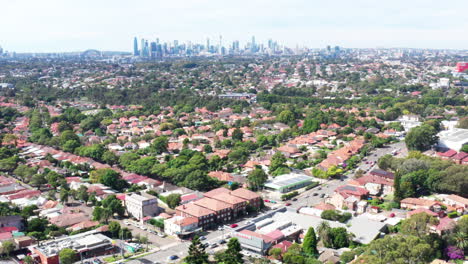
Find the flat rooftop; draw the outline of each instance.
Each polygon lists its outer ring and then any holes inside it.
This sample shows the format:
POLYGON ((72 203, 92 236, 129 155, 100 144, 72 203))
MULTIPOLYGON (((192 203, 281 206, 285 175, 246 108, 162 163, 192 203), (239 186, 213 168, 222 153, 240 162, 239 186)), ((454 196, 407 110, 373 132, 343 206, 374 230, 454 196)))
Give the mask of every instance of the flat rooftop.
POLYGON ((44 255, 48 257, 58 255, 61 250, 65 248, 70 248, 75 250, 79 252, 90 250, 107 246, 112 246, 112 242, 110 238, 106 236, 101 234, 94 230, 82 233, 73 236, 69 236, 49 241, 41 242, 40 246, 36 245, 31 246, 30 249, 32 250, 34 249, 40 252, 44 255))

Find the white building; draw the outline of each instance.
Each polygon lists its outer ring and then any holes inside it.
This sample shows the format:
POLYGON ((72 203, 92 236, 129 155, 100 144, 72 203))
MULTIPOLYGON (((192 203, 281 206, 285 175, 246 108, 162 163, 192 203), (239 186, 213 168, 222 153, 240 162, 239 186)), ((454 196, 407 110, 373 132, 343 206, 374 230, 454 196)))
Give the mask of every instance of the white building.
POLYGON ((190 233, 194 231, 198 228, 198 219, 194 217, 175 216, 171 218, 164 221, 164 232, 169 235, 181 235, 190 233))
POLYGON ((142 220, 146 216, 156 216, 159 212, 158 202, 156 197, 153 196, 146 193, 142 193, 141 195, 136 194, 132 194, 126 197, 125 202, 128 214, 134 217, 139 220, 142 220))
POLYGON ((462 148, 463 145, 468 143, 468 129, 455 128, 450 130, 445 130, 438 133, 439 138, 438 147, 442 148, 451 149, 458 151, 462 148))
POLYGON ((404 127, 405 131, 409 131, 411 128, 419 126, 423 123, 419 121, 420 119, 421 118, 417 115, 403 115, 396 121, 399 121, 403 127, 404 127))

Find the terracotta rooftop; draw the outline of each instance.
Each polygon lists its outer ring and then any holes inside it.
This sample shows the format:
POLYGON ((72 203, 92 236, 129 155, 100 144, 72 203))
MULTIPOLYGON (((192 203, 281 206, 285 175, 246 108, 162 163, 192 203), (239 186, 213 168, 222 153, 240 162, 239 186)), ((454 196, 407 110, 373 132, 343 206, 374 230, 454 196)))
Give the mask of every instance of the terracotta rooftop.
POLYGON ((231 195, 242 198, 248 200, 250 200, 260 198, 260 197, 261 196, 254 192, 244 188, 239 188, 235 190, 230 192, 231 195))
POLYGON ((204 196, 207 197, 212 198, 217 195, 223 193, 228 193, 231 191, 226 188, 222 187, 219 188, 215 189, 214 189, 208 192, 204 193, 204 196))
POLYGON ((215 212, 211 210, 197 205, 193 203, 188 203, 190 204, 182 205, 176 207, 176 210, 183 212, 194 217, 198 217, 207 216, 213 214, 215 214, 215 212))
POLYGON ((205 208, 207 208, 213 211, 219 211, 232 208, 231 207, 231 205, 221 201, 209 198, 203 198, 194 202, 195 204, 205 208))

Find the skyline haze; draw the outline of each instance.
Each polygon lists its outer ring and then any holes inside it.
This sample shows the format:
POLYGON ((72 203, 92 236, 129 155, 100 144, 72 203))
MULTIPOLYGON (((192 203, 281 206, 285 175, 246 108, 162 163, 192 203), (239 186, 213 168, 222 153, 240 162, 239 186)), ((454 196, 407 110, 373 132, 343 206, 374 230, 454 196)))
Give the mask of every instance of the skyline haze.
POLYGON ((214 40, 223 35, 223 44, 228 45, 234 40, 239 40, 243 46, 254 35, 259 43, 264 43, 270 38, 290 47, 305 46, 312 48, 322 48, 328 45, 350 48, 400 47, 409 48, 462 49, 468 48, 468 36, 466 32, 468 20, 463 19, 463 10, 468 10, 468 1, 454 0, 449 3, 429 0, 379 2, 378 7, 374 1, 367 0, 347 1, 338 0, 326 2, 297 0, 275 2, 262 0, 253 1, 241 0, 235 2, 206 0, 194 1, 152 1, 148 0, 126 1, 112 1, 108 0, 96 1, 84 0, 77 3, 71 0, 17 1, 5 1, 0 1, 4 11, 0 19, 0 25, 6 25, 0 29, 0 45, 6 50, 20 52, 55 52, 78 51, 89 49, 124 51, 131 51, 134 36, 151 40, 158 38, 162 41, 178 40, 182 42, 204 43, 207 37, 214 40))

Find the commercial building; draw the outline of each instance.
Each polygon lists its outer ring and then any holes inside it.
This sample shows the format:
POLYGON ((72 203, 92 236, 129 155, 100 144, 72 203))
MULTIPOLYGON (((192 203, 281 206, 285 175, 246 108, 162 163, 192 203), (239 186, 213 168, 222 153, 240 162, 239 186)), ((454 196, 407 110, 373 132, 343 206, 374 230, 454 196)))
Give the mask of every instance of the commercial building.
POLYGON ((78 254, 78 259, 80 256, 84 258, 91 257, 98 255, 110 254, 114 252, 116 248, 112 244, 112 240, 106 236, 101 234, 94 230, 75 235, 43 242, 39 244, 28 247, 33 254, 33 256, 39 259, 40 263, 45 264, 59 264, 59 254, 62 249, 69 248, 75 250, 78 254))
POLYGON ((238 238, 242 248, 246 250, 252 251, 260 254, 264 254, 268 251, 270 247, 285 240, 293 241, 298 238, 300 232, 305 232, 311 227, 315 229, 323 222, 327 222, 332 228, 337 227, 343 227, 350 233, 355 234, 353 241, 363 244, 367 244, 379 236, 381 232, 385 231, 387 224, 381 219, 377 219, 372 215, 367 213, 351 218, 347 224, 321 219, 320 217, 296 213, 296 211, 283 207, 276 210, 274 210, 250 220, 252 223, 237 228, 233 233, 233 237, 238 238))
POLYGON ((283 193, 289 192, 306 186, 310 184, 311 183, 313 178, 309 176, 303 174, 299 174, 292 173, 288 174, 287 174, 275 177, 275 178, 269 181, 265 184, 265 187, 271 190, 277 191, 283 193))
POLYGON ((174 235, 181 236, 188 235, 198 230, 198 218, 194 217, 175 216, 171 218, 164 221, 164 232, 169 235, 174 235))
POLYGON ((452 149, 456 151, 459 151, 462 147, 463 145, 468 143, 468 129, 455 128, 450 130, 445 130, 438 133, 439 138, 438 145, 439 148, 448 149, 452 149))
POLYGON ((176 212, 177 216, 189 217, 193 217, 198 219, 198 226, 202 228, 207 228, 211 227, 215 225, 216 216, 216 212, 212 210, 200 206, 193 203, 188 203, 190 204, 179 205, 181 206, 176 207, 176 212))
POLYGON ((141 195, 135 194, 130 195, 126 197, 125 202, 126 207, 129 214, 139 220, 143 219, 146 216, 155 216, 159 213, 159 209, 158 205, 157 198, 153 196, 146 193, 142 193, 141 195))

